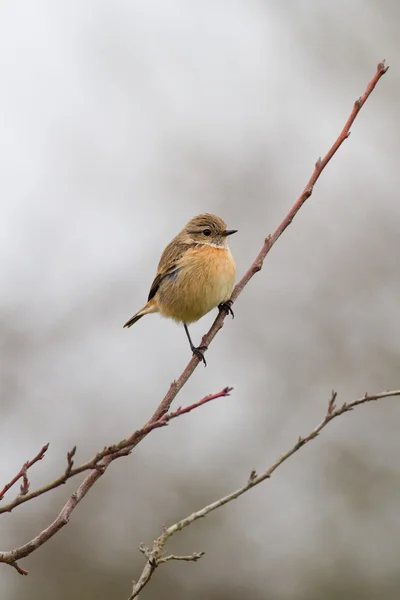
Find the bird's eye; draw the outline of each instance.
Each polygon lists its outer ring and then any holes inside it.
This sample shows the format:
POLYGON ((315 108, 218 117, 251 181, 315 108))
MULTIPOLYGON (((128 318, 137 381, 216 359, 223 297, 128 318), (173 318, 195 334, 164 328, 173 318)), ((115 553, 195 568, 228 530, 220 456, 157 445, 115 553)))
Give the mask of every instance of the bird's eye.
POLYGON ((206 236, 210 236, 211 234, 211 230, 207 228, 208 229, 204 229, 203 232, 203 234, 206 236))

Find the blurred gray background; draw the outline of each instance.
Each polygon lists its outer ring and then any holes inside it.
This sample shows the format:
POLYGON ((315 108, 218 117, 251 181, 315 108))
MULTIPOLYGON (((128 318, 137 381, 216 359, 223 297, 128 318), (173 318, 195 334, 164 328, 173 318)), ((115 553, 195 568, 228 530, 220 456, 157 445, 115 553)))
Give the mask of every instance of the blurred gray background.
MULTIPOLYGON (((230 384, 236 387, 231 397, 217 401, 151 434, 130 458, 117 461, 76 510, 68 527, 20 565, 31 571, 28 579, 0 564, 1 600, 126 599, 145 561, 137 548, 142 541, 150 545, 162 528, 243 484, 253 466, 261 471, 322 420, 333 387, 340 402, 400 385, 399 182, 399 3, 394 1, 249 0, 27 1, 1 4, 0 32, 1 80, 0 111, 1 195, 0 380, 0 480, 3 484, 46 442, 50 442, 49 456, 30 472, 34 488, 62 472, 67 451, 77 443, 77 462, 87 460, 98 450, 127 436, 148 418, 190 357, 184 331, 171 322, 152 315, 127 332, 121 326, 145 301, 162 249, 192 215, 213 211, 240 232, 230 241, 240 277, 304 188, 317 158, 328 150, 383 57, 391 67, 357 119, 352 134, 322 176, 313 195, 235 305, 236 319, 228 320, 207 354, 208 368, 199 367, 173 406, 191 403, 230 384)), ((400 481, 399 400, 394 398, 363 407, 333 423, 323 434, 277 471, 270 481, 175 537, 168 549, 178 553, 207 552, 199 563, 169 563, 158 570, 142 599, 392 599, 400 597, 400 481)), ((1 517, 2 551, 26 542, 53 519, 78 483, 78 477, 63 488, 1 517)), ((215 315, 210 314, 191 328, 196 342, 207 331, 215 315)))

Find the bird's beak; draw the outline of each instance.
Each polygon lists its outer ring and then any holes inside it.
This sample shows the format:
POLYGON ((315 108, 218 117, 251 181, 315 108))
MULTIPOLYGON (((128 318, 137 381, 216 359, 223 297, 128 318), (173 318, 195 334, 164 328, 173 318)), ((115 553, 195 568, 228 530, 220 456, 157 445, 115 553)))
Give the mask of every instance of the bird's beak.
POLYGON ((225 236, 229 236, 237 232, 239 230, 225 230, 222 235, 225 236))

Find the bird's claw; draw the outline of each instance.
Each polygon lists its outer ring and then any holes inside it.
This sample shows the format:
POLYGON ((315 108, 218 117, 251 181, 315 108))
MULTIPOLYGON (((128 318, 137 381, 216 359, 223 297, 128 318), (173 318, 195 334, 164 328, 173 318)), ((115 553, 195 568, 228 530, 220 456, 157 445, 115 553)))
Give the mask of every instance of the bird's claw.
POLYGON ((220 310, 224 310, 228 315, 230 314, 234 319, 234 313, 232 309, 232 302, 231 300, 227 300, 227 301, 220 304, 219 307, 220 310))
POLYGON ((194 355, 197 356, 198 359, 204 363, 204 366, 208 366, 207 365, 204 355, 204 351, 207 350, 208 346, 202 345, 200 346, 191 348, 194 355))

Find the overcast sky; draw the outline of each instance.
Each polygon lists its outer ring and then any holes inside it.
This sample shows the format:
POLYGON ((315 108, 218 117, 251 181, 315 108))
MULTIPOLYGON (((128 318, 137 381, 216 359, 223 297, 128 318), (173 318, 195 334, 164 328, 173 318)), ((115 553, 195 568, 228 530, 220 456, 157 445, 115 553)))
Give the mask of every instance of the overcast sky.
MULTIPOLYGON (((229 384, 235 387, 232 397, 215 402, 151 435, 133 456, 115 465, 75 513, 66 531, 22 565, 31 571, 28 581, 3 565, 0 576, 7 591, 4 600, 84 598, 126 598, 142 563, 136 547, 143 541, 150 544, 163 527, 244 483, 252 467, 262 470, 322 420, 332 388, 339 392, 339 402, 400 385, 399 184, 399 9, 396 2, 291 0, 165 1, 39 1, 2 4, 0 15, 0 144, 1 162, 0 411, 0 480, 5 482, 46 442, 51 442, 47 458, 32 471, 32 489, 62 472, 67 451, 76 443, 78 463, 128 435, 148 418, 191 357, 183 329, 153 314, 126 331, 121 325, 144 304, 163 248, 194 214, 213 211, 240 232, 230 240, 240 277, 306 185, 318 157, 329 149, 383 57, 391 67, 358 117, 350 136, 321 177, 313 194, 235 305, 236 320, 228 320, 207 354, 208 368, 199 367, 175 404, 188 404, 229 384), (75 559, 84 584, 74 588, 75 559), (51 560, 54 581, 66 581, 60 590, 45 570, 51 560), (106 570, 110 588, 95 586, 106 570)), ((277 598, 309 598, 318 581, 335 598, 335 566, 347 562, 352 580, 367 585, 363 598, 388 584, 385 598, 398 598, 399 483, 398 400, 391 399, 344 417, 277 473, 271 481, 184 535, 181 551, 207 550, 207 557, 196 565, 164 566, 142 597, 159 599, 162 588, 172 597, 205 598, 218 588, 229 597, 264 598, 263 589, 277 598)), ((53 519, 74 488, 70 486, 3 517, 2 551, 25 542, 53 519)), ((216 315, 210 314, 190 329, 198 341, 216 315)))

